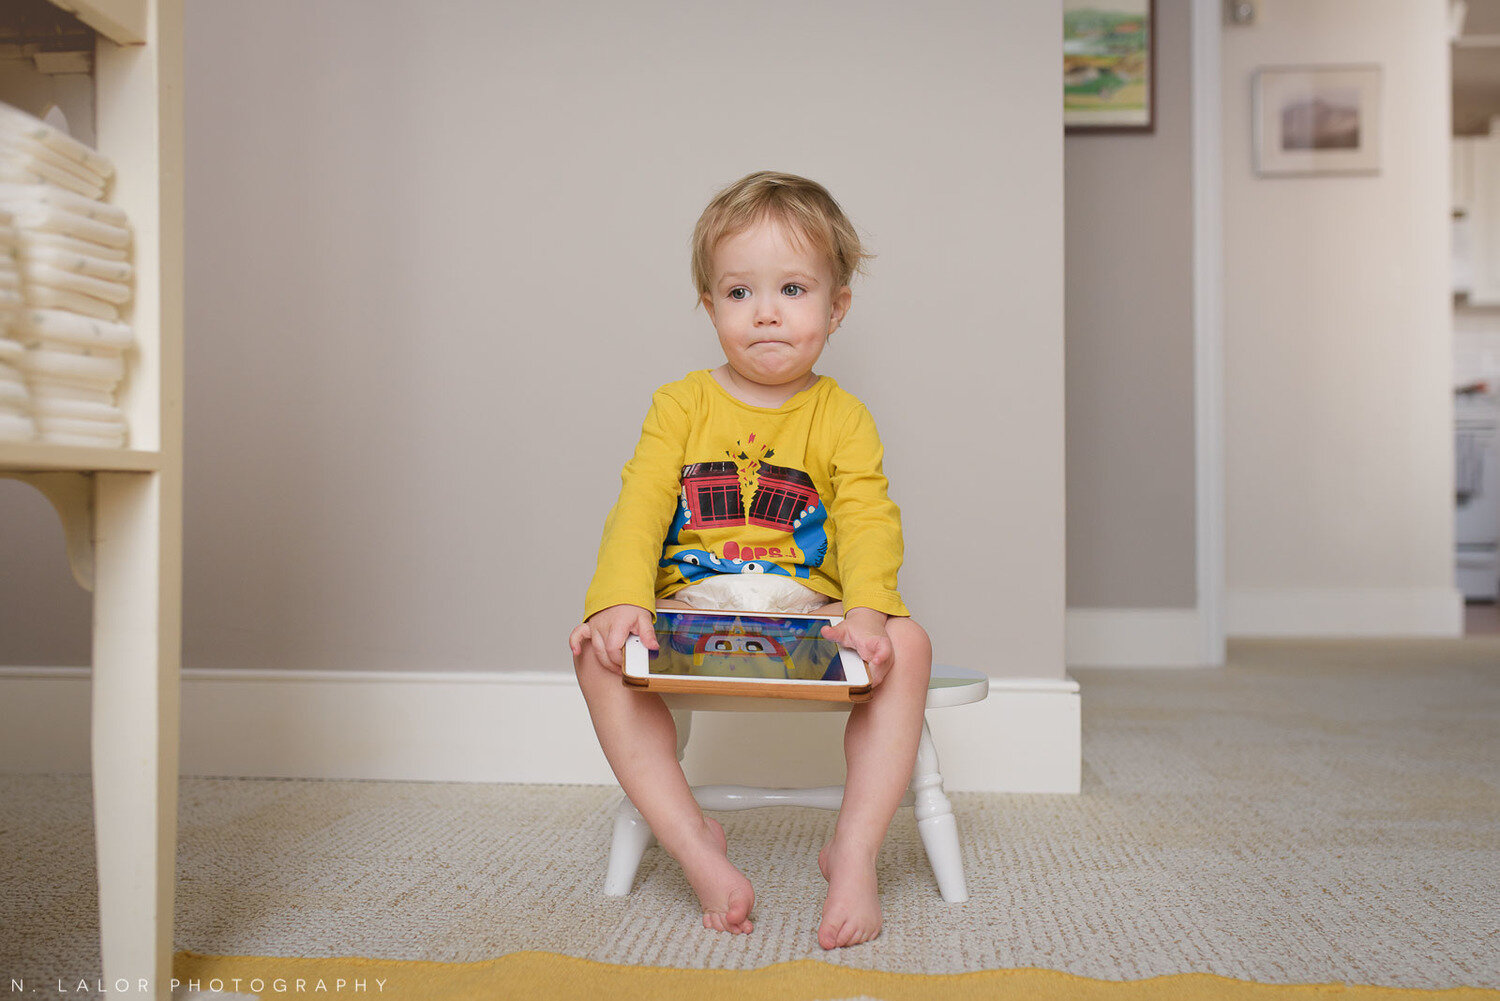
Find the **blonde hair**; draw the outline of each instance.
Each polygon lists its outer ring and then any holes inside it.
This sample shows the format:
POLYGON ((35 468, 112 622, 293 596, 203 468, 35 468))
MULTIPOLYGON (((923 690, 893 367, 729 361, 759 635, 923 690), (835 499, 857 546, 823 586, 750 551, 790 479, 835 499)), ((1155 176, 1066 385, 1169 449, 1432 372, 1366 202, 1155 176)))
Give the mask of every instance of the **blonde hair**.
POLYGON ((779 172, 759 171, 748 175, 720 190, 705 208, 693 231, 691 265, 693 281, 700 301, 712 288, 712 254, 719 242, 768 217, 788 226, 794 241, 803 239, 828 258, 833 272, 835 290, 849 284, 856 271, 863 271, 862 261, 875 256, 864 251, 859 236, 842 209, 823 186, 807 178, 779 172))

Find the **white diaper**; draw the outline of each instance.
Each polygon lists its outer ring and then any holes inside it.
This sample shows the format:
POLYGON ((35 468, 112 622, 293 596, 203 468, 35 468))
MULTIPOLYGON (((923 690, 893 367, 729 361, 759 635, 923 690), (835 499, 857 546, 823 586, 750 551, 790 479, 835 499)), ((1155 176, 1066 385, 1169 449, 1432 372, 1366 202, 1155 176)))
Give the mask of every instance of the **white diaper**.
POLYGON ((714 574, 677 591, 670 596, 700 610, 729 610, 795 614, 808 614, 834 600, 793 579, 779 574, 714 574))
POLYGON ((117 321, 121 315, 115 305, 90 295, 45 285, 29 284, 26 294, 27 305, 66 310, 102 320, 117 321))
POLYGON ((72 382, 94 385, 107 389, 115 387, 124 377, 124 358, 117 352, 93 356, 62 351, 61 350, 29 350, 20 361, 20 368, 31 378, 40 377, 42 382, 49 378, 62 378, 72 382))
POLYGON ((35 434, 35 425, 29 416, 6 412, 0 414, 0 441, 31 441, 35 434))

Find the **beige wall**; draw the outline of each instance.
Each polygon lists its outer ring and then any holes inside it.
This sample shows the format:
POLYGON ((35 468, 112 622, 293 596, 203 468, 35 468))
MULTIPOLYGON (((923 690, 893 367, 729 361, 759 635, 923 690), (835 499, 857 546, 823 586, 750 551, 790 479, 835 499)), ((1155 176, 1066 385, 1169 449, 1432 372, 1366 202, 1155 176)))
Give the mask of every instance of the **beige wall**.
POLYGON ((1192 175, 1190 21, 1188 0, 1158 2, 1156 128, 1152 135, 1073 135, 1066 139, 1067 518, 1068 606, 1087 608, 1191 608, 1197 604, 1196 583, 1192 242, 1192 175))
MULTIPOLYGON (((719 359, 710 324, 692 307, 685 244, 698 210, 717 187, 752 169, 785 169, 821 179, 837 194, 878 255, 821 367, 870 403, 887 441, 887 467, 908 528, 903 590, 935 637, 938 659, 1006 675, 1060 677, 1063 669, 1062 148, 1056 86, 1057 4, 766 3, 747 11, 690 3, 453 6, 449 15, 416 17, 407 3, 245 4, 197 0, 187 9, 188 193, 185 667, 568 670, 564 634, 578 618, 601 527, 653 387, 719 359)), ((76 594, 0 635, 0 661, 82 663, 87 603, 76 594)), ((47 512, 6 492, 6 566, 20 568, 0 589, 0 610, 34 570, 60 561, 61 541, 14 543, 46 528, 47 512)))
MULTIPOLYGON (((1355 602, 1370 608, 1394 596, 1392 608, 1430 606, 1426 622, 1454 606, 1452 529, 1451 314, 1448 280, 1449 95, 1445 3, 1402 0, 1262 0, 1258 25, 1224 31, 1225 241, 1225 420, 1229 625, 1232 632, 1259 631, 1267 612, 1355 602), (1384 165, 1376 176, 1260 178, 1251 171, 1251 75, 1261 65, 1376 63, 1383 68, 1384 165)), ((1339 612, 1324 618, 1324 631, 1334 631, 1339 612)))

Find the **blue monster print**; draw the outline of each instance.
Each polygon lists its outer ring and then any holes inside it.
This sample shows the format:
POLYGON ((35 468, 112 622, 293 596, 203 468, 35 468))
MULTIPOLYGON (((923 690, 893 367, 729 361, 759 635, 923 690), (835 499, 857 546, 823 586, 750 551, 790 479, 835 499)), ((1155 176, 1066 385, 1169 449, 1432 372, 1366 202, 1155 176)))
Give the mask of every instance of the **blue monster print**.
POLYGON ((680 545, 680 531, 687 525, 691 518, 691 514, 685 494, 679 491, 677 510, 667 532, 665 545, 680 545))
POLYGON ((821 566, 826 555, 828 543, 825 527, 827 512, 820 498, 814 507, 805 509, 793 523, 793 542, 804 555, 803 565, 798 565, 796 577, 809 577, 809 567, 821 566))
MULTIPOLYGON (((674 565, 688 582, 695 582, 719 573, 760 573, 787 576, 793 576, 787 570, 772 562, 763 560, 741 561, 723 559, 705 550, 699 549, 685 549, 659 560, 662 567, 674 565)), ((807 576, 806 568, 798 566, 798 576, 807 576)))

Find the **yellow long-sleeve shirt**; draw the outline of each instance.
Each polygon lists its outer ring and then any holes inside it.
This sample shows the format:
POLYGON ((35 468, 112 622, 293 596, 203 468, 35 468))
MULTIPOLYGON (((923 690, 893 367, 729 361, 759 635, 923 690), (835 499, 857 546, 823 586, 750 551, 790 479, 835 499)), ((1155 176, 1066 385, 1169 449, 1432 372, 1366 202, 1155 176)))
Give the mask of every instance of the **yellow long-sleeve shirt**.
POLYGON ((755 407, 732 397, 705 369, 656 390, 633 457, 622 469, 622 492, 607 518, 593 578, 585 598, 585 618, 608 606, 625 603, 648 608, 687 584, 717 573, 783 573, 849 608, 866 607, 892 615, 908 615, 896 586, 904 549, 898 507, 889 497, 882 467, 883 449, 872 417, 862 403, 826 375, 778 408, 755 407))

